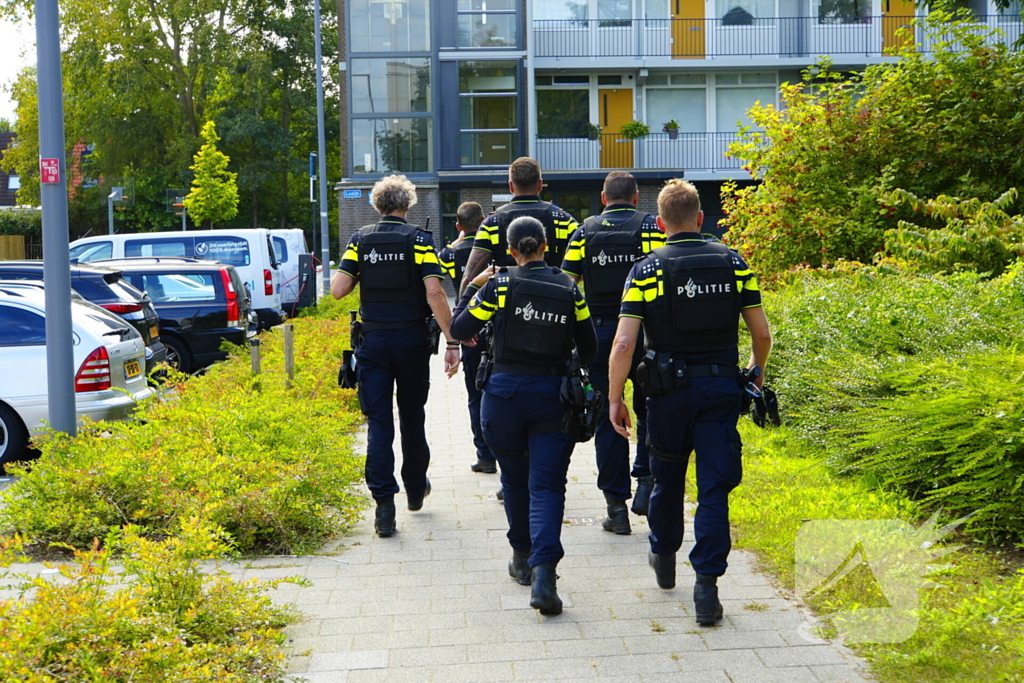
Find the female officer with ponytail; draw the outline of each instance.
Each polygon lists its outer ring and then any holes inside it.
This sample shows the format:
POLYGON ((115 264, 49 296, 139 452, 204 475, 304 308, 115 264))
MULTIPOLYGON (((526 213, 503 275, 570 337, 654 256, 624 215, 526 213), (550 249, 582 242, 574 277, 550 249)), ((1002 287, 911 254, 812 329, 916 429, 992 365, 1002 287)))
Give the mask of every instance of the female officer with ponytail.
POLYGON ((491 319, 494 325, 490 358, 494 365, 483 389, 481 420, 484 438, 500 463, 502 488, 513 556, 509 564, 510 575, 521 585, 532 585, 531 606, 548 616, 561 613, 562 603, 555 589, 555 567, 564 554, 560 539, 563 518, 567 469, 575 441, 561 430, 568 407, 560 399, 561 383, 574 348, 584 366, 593 358, 597 348, 596 334, 585 300, 569 276, 543 262, 546 243, 543 225, 533 217, 520 217, 510 224, 507 235, 508 250, 518 265, 511 268, 484 272, 474 279, 456 309, 450 333, 458 339, 469 340, 491 319))

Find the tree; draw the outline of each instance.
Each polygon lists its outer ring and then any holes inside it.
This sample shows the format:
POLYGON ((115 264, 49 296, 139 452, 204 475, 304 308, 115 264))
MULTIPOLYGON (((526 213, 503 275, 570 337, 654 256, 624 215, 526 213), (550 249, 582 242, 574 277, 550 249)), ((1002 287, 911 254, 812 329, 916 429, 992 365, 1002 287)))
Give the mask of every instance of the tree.
MULTIPOLYGON (((1020 93, 1024 91, 1024 54, 995 41, 992 32, 981 32, 968 15, 935 11, 925 26, 935 46, 931 55, 924 55, 911 44, 899 52, 900 62, 868 66, 862 73, 849 76, 830 72, 826 62, 821 73, 805 72, 803 82, 781 86, 782 108, 756 105, 749 116, 759 129, 744 129, 740 142, 732 146, 729 153, 744 160, 759 185, 741 189, 733 185, 723 189, 723 202, 731 237, 769 279, 801 263, 817 268, 843 259, 870 262, 882 249, 886 230, 898 228, 899 221, 917 218, 909 204, 891 200, 893 191, 900 188, 924 199, 945 195, 993 201, 1011 187, 1024 187, 1024 117, 1020 113, 1020 93)), ((928 227, 944 225, 935 219, 928 227)))
POLYGON ((214 222, 222 222, 232 219, 238 212, 238 198, 237 174, 228 170, 229 158, 217 149, 216 144, 219 139, 214 121, 209 121, 204 125, 201 133, 204 143, 194 158, 194 163, 191 167, 195 174, 191 190, 184 200, 185 208, 197 224, 205 224, 207 228, 212 228, 214 222))

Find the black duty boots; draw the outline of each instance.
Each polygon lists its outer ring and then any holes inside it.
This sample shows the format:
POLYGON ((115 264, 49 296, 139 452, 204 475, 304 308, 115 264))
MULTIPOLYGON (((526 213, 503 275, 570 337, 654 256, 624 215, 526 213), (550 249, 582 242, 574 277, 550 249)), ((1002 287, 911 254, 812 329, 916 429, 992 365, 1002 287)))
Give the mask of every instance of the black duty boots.
POLYGON ((408 509, 411 511, 419 511, 423 506, 424 498, 430 494, 431 490, 431 485, 429 480, 427 478, 425 488, 421 493, 417 495, 407 492, 407 497, 408 509))
POLYGON ((659 587, 666 590, 674 588, 676 581, 676 559, 675 554, 667 555, 657 554, 649 550, 649 564, 653 569, 656 575, 657 582, 659 587))
POLYGON ((376 511, 374 527, 377 534, 382 537, 390 537, 395 533, 396 525, 396 508, 393 499, 389 501, 378 501, 376 511))
POLYGON ((486 461, 478 459, 477 462, 471 465, 471 471, 478 473, 484 473, 493 474, 497 472, 496 462, 492 461, 486 461))
POLYGON ((637 484, 631 508, 632 512, 639 516, 647 516, 649 508, 650 499, 654 483, 654 477, 652 475, 637 478, 637 484))
POLYGON ((542 615, 559 615, 562 611, 562 602, 556 591, 556 563, 547 563, 533 567, 531 576, 532 588, 530 606, 539 610, 542 615))
POLYGON ((525 586, 530 585, 531 581, 531 570, 528 564, 529 554, 524 554, 514 551, 508 566, 510 576, 519 584, 525 586))
POLYGON ((607 505, 607 517, 602 523, 602 528, 607 531, 620 535, 627 535, 631 533, 627 507, 624 501, 614 499, 607 493, 605 493, 605 498, 607 505))
POLYGON ((723 617, 723 608, 718 598, 717 576, 697 574, 693 595, 697 623, 703 626, 713 626, 723 617))

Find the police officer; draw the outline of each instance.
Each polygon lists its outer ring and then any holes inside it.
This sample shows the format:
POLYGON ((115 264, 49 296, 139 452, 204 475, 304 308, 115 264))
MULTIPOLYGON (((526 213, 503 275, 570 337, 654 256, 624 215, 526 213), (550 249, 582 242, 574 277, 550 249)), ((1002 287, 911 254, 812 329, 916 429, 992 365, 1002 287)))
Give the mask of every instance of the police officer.
POLYGON ((691 450, 696 452, 697 508, 694 521, 695 544, 688 558, 697 576, 693 594, 698 624, 711 626, 723 616, 716 580, 725 572, 731 545, 728 512, 728 494, 741 480, 741 440, 736 427, 744 392, 739 378, 738 323, 742 316, 751 336, 751 357, 747 366, 765 368, 772 340, 756 279, 740 256, 720 243, 706 241, 699 233, 703 218, 697 191, 690 183, 679 179, 669 181, 658 196, 659 223, 666 233, 668 243, 634 264, 623 297, 620 319, 610 360, 610 420, 618 432, 627 437, 630 420, 623 398, 623 386, 631 367, 636 340, 642 323, 647 347, 637 378, 647 387, 649 445, 655 482, 648 515, 651 532, 649 560, 661 589, 675 586, 675 555, 683 540, 685 474, 691 450))
MULTIPOLYGON (((597 331, 599 352, 589 367, 594 387, 606 395, 608 390, 608 359, 613 341, 624 284, 635 261, 653 249, 664 245, 664 234, 653 216, 636 210, 639 194, 635 178, 626 171, 614 171, 606 177, 600 199, 606 208, 601 215, 588 218, 571 238, 562 270, 585 284, 588 302, 597 331)), ((629 534, 631 530, 625 501, 631 497, 630 474, 638 480, 632 508, 635 514, 646 515, 653 484, 646 444, 646 404, 644 396, 634 380, 632 403, 637 419, 637 444, 635 461, 630 473, 629 441, 617 433, 605 415, 597 429, 595 437, 598 488, 604 492, 608 516, 602 523, 603 529, 618 534, 629 534)), ((635 369, 642 355, 638 347, 628 378, 635 380, 635 369)))
POLYGON ((395 495, 399 490, 395 477, 393 398, 397 384, 397 399, 402 436, 403 463, 401 473, 409 510, 420 510, 431 485, 426 475, 430 457, 424 426, 429 383, 429 320, 432 312, 448 342, 444 361, 450 377, 458 368, 459 345, 449 333, 450 315, 448 300, 441 286, 443 277, 431 234, 405 221, 406 213, 417 201, 415 186, 404 176, 386 176, 375 185, 369 198, 382 219, 355 232, 345 250, 339 270, 331 281, 331 294, 337 299, 345 297, 359 282, 362 337, 356 356, 359 401, 369 424, 365 477, 376 504, 375 529, 384 538, 395 533, 395 495))
MULTIPOLYGON (((476 377, 484 344, 478 343, 471 346, 463 345, 462 350, 462 366, 468 397, 468 405, 471 426, 477 459, 471 466, 472 471, 480 473, 496 473, 497 469, 496 460, 483 438, 480 426, 480 408, 482 391, 476 388, 476 377)), ((465 270, 477 231, 484 218, 482 207, 477 202, 465 202, 458 207, 456 214, 457 224, 460 234, 455 242, 441 250, 439 257, 442 267, 451 279, 456 293, 460 292, 462 276, 465 270)))
POLYGON ((531 606, 546 615, 560 614, 563 605, 556 591, 555 567, 564 554, 560 539, 565 499, 566 475, 575 441, 561 430, 567 409, 560 396, 562 380, 574 346, 582 363, 588 363, 596 351, 596 337, 586 302, 571 278, 542 261, 546 243, 543 225, 533 217, 519 217, 508 228, 508 246, 518 266, 500 270, 493 278, 488 271, 475 278, 456 309, 451 332, 462 340, 476 335, 488 320, 495 320, 491 352, 494 364, 482 399, 482 430, 501 467, 501 479, 513 557, 509 564, 510 575, 521 585, 532 585, 531 606))
POLYGON ((541 200, 539 195, 543 187, 540 164, 532 158, 522 157, 515 160, 509 167, 509 189, 513 196, 512 201, 501 207, 485 219, 477 233, 463 279, 463 288, 491 263, 500 267, 514 265, 508 253, 506 233, 511 222, 521 216, 530 216, 542 223, 548 236, 547 247, 542 259, 550 266, 559 267, 562 263, 569 237, 579 225, 572 216, 555 205, 541 200))

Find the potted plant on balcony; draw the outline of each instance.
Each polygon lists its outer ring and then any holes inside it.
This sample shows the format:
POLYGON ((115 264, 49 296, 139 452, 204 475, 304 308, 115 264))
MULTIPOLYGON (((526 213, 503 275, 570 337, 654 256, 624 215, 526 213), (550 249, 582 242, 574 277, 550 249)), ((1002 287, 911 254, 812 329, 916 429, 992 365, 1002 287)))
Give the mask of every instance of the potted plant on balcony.
POLYGON ((644 137, 650 133, 650 127, 642 121, 634 120, 623 125, 620 129, 620 134, 627 140, 635 140, 644 137))
POLYGON ((600 135, 602 131, 601 127, 587 121, 583 128, 583 132, 589 140, 598 140, 600 135))
POLYGON ((679 126, 678 122, 673 119, 663 124, 663 132, 667 133, 670 140, 674 140, 678 138, 679 132, 679 126))

